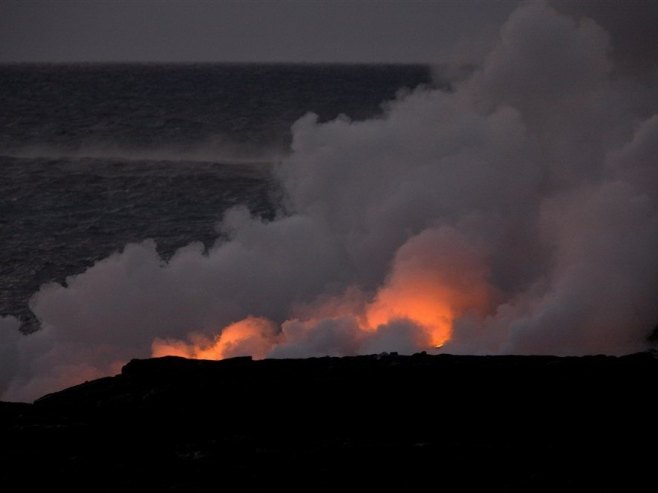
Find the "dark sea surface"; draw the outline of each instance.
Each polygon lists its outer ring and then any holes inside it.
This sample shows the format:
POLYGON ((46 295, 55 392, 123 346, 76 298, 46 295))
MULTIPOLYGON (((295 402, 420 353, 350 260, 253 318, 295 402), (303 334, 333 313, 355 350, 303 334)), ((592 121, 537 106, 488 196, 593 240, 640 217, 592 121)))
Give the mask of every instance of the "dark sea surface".
POLYGON ((24 330, 33 330, 38 325, 28 308, 28 300, 41 285, 50 281, 65 282, 66 277, 82 272, 94 262, 122 249, 128 243, 153 238, 164 258, 191 241, 201 241, 210 246, 217 238, 217 224, 226 208, 245 203, 256 214, 271 218, 276 208, 277 187, 269 171, 289 151, 292 124, 304 114, 314 111, 322 122, 343 114, 357 121, 381 114, 381 102, 392 99, 399 90, 432 83, 428 67, 408 65, 216 65, 8 65, 0 66, 0 302, 0 315, 16 315, 24 321, 24 330))

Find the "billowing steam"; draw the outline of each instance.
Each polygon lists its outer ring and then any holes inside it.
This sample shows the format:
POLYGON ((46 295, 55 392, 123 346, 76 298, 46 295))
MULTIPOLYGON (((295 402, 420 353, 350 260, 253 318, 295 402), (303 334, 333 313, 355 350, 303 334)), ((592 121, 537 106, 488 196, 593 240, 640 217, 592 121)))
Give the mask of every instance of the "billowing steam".
POLYGON ((45 285, 30 302, 44 329, 29 336, 18 337, 13 319, 0 319, 1 386, 7 399, 29 399, 62 386, 113 372, 129 358, 171 354, 210 359, 249 354, 262 358, 428 350, 479 354, 484 353, 621 354, 646 348, 646 337, 658 320, 658 114, 645 72, 642 79, 614 70, 607 33, 591 19, 562 16, 541 1, 521 4, 502 28, 499 39, 480 69, 451 92, 420 88, 387 104, 384 117, 356 123, 343 118, 321 124, 310 114, 295 123, 293 149, 278 170, 286 194, 285 215, 265 223, 240 208, 229 211, 220 227, 229 236, 205 254, 201 245, 190 244, 165 263, 158 256, 152 242, 129 246, 62 285, 45 285))

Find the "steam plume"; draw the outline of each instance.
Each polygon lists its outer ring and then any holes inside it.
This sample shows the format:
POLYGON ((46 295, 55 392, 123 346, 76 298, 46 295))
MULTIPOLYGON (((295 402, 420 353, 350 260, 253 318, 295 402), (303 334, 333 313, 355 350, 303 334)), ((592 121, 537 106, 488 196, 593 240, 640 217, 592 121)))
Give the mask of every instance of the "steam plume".
POLYGON ((562 16, 540 0, 522 4, 501 28, 498 41, 480 69, 451 92, 421 88, 387 103, 384 117, 355 123, 345 118, 322 124, 311 113, 294 124, 292 152, 277 170, 286 193, 285 210, 275 221, 263 222, 240 207, 227 213, 221 226, 230 239, 216 244, 207 254, 195 243, 180 250, 165 264, 158 256, 152 241, 129 246, 68 281, 68 286, 45 285, 30 302, 44 329, 27 337, 10 336, 13 320, 0 320, 0 336, 16 349, 16 361, 3 361, 5 398, 26 399, 65 384, 108 373, 130 358, 166 354, 221 357, 243 354, 278 357, 423 350, 441 346, 441 351, 467 353, 619 354, 645 349, 647 334, 658 320, 658 207, 658 114, 645 80, 613 70, 608 34, 591 19, 562 16))

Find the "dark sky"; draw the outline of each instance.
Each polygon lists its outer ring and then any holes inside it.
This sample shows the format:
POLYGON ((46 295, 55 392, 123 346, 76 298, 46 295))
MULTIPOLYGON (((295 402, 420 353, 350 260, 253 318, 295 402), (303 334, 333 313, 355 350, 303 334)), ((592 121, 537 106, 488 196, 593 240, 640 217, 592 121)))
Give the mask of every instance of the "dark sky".
POLYGON ((0 0, 0 62, 167 61, 360 62, 432 62, 477 60, 518 0, 180 0, 0 0))

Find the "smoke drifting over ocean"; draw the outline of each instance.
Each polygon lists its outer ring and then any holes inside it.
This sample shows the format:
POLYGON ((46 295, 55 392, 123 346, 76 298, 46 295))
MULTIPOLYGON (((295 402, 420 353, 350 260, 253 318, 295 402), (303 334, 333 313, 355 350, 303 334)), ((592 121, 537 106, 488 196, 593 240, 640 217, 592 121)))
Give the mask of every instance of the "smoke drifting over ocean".
POLYGON ((30 336, 18 336, 16 320, 0 319, 1 391, 6 399, 30 399, 69 384, 112 373, 130 358, 174 354, 196 357, 226 357, 248 353, 260 357, 294 357, 398 351, 407 353, 434 348, 453 353, 622 354, 647 348, 646 337, 658 320, 658 117, 655 97, 647 87, 657 81, 655 67, 640 78, 615 70, 608 33, 591 19, 561 15, 541 1, 523 3, 502 27, 498 41, 480 69, 450 92, 422 87, 387 104, 383 117, 358 123, 342 118, 323 124, 310 114, 294 124, 292 152, 277 169, 286 196, 282 214, 266 223, 239 207, 226 214, 220 229, 229 236, 206 253, 199 243, 182 248, 166 263, 159 258, 152 242, 129 246, 62 285, 45 285, 30 303, 43 328, 30 336))

